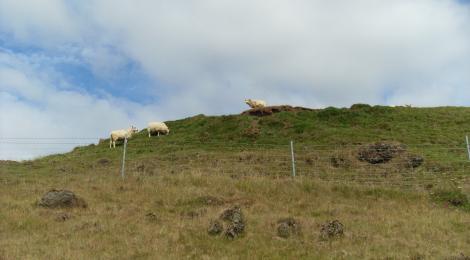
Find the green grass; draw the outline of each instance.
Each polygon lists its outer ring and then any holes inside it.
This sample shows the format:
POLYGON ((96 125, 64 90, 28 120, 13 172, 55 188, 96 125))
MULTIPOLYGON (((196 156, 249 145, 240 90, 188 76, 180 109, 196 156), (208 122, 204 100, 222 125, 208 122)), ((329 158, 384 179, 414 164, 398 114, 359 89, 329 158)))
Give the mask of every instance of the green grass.
POLYGON ((108 139, 97 145, 78 147, 69 153, 48 156, 23 163, 0 162, 0 259, 172 259, 177 258, 218 259, 222 258, 317 259, 407 259, 420 256, 441 259, 463 253, 470 256, 470 215, 467 209, 470 192, 469 170, 464 141, 465 135, 470 128, 470 108, 456 107, 420 108, 355 105, 350 109, 340 108, 295 112, 284 112, 261 118, 243 115, 211 116, 202 115, 169 122, 170 136, 148 138, 145 129, 129 140, 126 165, 126 179, 119 177, 122 148, 109 149, 108 139), (417 168, 406 168, 400 158, 395 158, 388 164, 370 165, 357 159, 358 147, 379 141, 393 141, 407 145, 407 154, 424 156, 424 164, 417 168), (248 222, 245 234, 234 241, 207 235, 207 229, 210 221, 231 205, 240 205, 248 222), (51 188, 66 188, 74 191, 88 202, 88 209, 50 210, 36 207, 35 202, 51 188), (287 239, 278 238, 276 234, 277 220, 292 216, 302 224, 301 235, 287 239), (320 225, 336 218, 345 225, 345 237, 332 241, 322 241, 319 237, 320 225), (295 141, 298 178, 291 178, 289 140, 295 141), (73 217, 65 222, 56 221, 56 215, 68 211, 73 217), (456 200, 463 201, 462 206, 454 207, 445 203, 456 200), (341 159, 342 165, 334 166, 331 161, 332 157, 341 159), (206 198, 215 198, 217 202, 210 205, 206 198))

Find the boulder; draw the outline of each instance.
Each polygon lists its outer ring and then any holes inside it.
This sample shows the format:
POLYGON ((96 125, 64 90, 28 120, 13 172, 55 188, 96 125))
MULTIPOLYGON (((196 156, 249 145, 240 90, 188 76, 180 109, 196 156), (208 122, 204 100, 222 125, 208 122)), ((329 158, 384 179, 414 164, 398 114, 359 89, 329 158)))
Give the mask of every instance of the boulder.
POLYGON ((49 191, 38 201, 38 205, 42 207, 49 208, 87 208, 87 203, 83 199, 75 195, 72 191, 64 190, 58 190, 54 189, 49 191))

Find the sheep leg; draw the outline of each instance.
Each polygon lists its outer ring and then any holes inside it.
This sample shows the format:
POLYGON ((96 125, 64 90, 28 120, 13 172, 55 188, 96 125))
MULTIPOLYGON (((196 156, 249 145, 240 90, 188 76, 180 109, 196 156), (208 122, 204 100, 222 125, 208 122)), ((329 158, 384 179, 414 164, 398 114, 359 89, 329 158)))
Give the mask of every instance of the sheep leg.
POLYGON ((159 138, 160 131, 157 131, 157 135, 159 138))

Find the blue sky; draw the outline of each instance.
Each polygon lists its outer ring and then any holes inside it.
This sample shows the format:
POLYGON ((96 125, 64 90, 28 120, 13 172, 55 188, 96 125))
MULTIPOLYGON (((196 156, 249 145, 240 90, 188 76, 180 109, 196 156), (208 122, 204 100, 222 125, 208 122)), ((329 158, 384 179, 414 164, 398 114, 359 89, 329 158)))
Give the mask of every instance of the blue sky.
MULTIPOLYGON (((0 0, 0 138, 29 137, 33 128, 41 137, 106 137, 110 130, 136 125, 143 129, 148 121, 176 119, 201 113, 220 114, 238 113, 246 108, 242 101, 246 98, 261 98, 272 104, 287 104, 311 107, 346 106, 356 103, 395 105, 411 104, 417 106, 470 105, 470 0, 388 1, 300 1, 275 0, 268 2, 260 0, 192 1, 141 1, 137 3, 122 0, 85 1, 38 0, 28 1, 0 0)), ((11 148, 0 150, 0 158, 24 158, 39 155, 17 147, 18 153, 5 152, 11 148)))

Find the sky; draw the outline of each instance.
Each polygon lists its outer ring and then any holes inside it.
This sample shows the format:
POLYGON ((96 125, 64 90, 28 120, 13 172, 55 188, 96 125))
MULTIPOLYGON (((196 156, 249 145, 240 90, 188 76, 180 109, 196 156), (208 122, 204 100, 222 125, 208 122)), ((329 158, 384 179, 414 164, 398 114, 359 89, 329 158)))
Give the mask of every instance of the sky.
POLYGON ((179 119, 198 114, 214 115, 239 113, 247 108, 243 102, 245 98, 262 99, 273 105, 286 104, 316 108, 331 106, 348 107, 355 103, 386 105, 441 106, 470 106, 470 0, 396 0, 392 1, 362 0, 353 1, 345 0, 224 0, 172 1, 150 0, 128 1, 119 0, 83 1, 40 0, 0 0, 0 159, 28 159, 54 152, 66 151, 79 143, 95 142, 99 138, 106 138, 111 130, 127 128, 132 125, 145 129, 147 122, 179 119))

